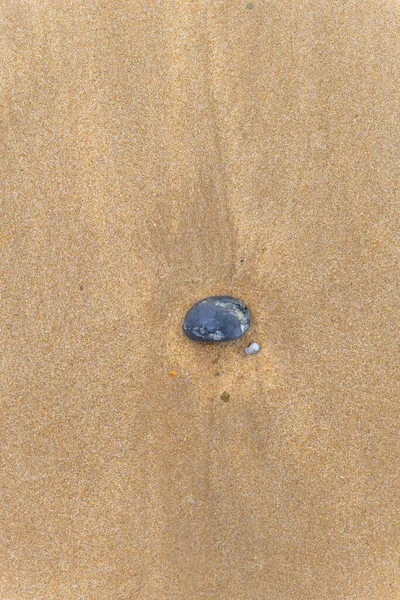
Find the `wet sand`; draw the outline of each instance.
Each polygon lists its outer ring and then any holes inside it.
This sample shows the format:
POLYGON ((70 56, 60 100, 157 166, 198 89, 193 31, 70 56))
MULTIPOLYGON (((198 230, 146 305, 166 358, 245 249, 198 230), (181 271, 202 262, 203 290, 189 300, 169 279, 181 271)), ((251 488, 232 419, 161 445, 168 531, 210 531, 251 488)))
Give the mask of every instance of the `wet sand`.
POLYGON ((231 0, 63 1, 6 0, 0 9, 2 97, 1 378, 3 520, 0 595, 4 600, 201 600, 394 600, 399 598, 399 423, 397 338, 399 323, 396 293, 398 274, 399 8, 394 2, 279 1, 246 3, 231 0), (249 304, 254 322, 243 339, 220 345, 199 344, 182 336, 181 321, 191 304, 202 297, 221 294, 237 295, 249 304), (251 340, 260 343, 261 353, 247 357, 242 350, 251 340))

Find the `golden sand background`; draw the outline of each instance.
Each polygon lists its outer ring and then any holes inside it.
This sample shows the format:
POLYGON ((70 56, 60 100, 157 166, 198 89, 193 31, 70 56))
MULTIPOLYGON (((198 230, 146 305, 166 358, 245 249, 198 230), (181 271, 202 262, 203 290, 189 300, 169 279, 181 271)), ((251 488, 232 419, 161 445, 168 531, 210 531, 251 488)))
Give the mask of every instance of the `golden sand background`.
POLYGON ((20 0, 1 3, 2 209, 1 412, 3 516, 0 594, 1 600, 337 600, 399 600, 399 416, 396 341, 399 322, 396 295, 398 186, 400 5, 396 1, 257 0, 252 4, 235 0, 20 0), (179 330, 185 311, 199 298, 223 292, 245 298, 253 312, 253 325, 246 337, 231 344, 208 346, 188 341, 179 330), (259 355, 246 358, 242 348, 253 339, 263 347, 259 355), (223 390, 232 395, 226 404, 219 399, 223 390))

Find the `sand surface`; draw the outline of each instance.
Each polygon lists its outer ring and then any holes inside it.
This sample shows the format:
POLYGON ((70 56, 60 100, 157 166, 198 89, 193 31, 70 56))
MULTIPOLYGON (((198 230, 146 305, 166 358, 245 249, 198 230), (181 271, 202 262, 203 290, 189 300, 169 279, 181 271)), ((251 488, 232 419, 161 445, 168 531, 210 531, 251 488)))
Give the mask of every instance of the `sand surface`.
POLYGON ((399 323, 396 293, 398 277, 399 67, 400 5, 396 1, 260 0, 250 3, 233 0, 3 0, 0 10, 1 138, 1 397, 2 506, 0 600, 399 600, 400 592, 399 414, 396 343, 399 323), (234 294, 248 301, 254 319, 248 334, 236 342, 211 346, 192 342, 181 334, 182 317, 195 300, 214 294, 234 294), (261 353, 247 358, 242 350, 251 340, 260 343, 261 353))

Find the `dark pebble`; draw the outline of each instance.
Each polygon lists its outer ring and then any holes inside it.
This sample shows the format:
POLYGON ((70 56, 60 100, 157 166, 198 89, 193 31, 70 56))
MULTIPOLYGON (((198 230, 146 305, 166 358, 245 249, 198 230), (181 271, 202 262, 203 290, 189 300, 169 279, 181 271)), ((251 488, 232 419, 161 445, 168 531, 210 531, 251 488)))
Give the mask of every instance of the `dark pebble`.
POLYGON ((183 332, 190 338, 194 340, 208 342, 218 342, 234 340, 242 336, 248 330, 250 323, 250 311, 244 302, 236 298, 228 296, 214 296, 199 301, 192 306, 186 315, 183 324, 183 332))

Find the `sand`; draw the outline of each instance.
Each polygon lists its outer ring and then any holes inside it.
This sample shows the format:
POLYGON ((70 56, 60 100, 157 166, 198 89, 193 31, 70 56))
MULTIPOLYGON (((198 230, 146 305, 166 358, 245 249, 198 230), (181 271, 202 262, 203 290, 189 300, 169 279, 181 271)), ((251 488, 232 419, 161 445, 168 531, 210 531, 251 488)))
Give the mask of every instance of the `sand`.
POLYGON ((0 8, 2 100, 1 287, 2 507, 0 596, 2 600, 384 600, 399 599, 399 414, 396 343, 399 323, 396 287, 398 280, 399 4, 391 1, 197 0, 5 0, 0 8), (191 304, 207 295, 235 294, 248 303, 254 319, 248 334, 233 343, 201 345, 182 336, 181 321, 191 304), (252 340, 262 346, 258 355, 245 356, 243 349, 252 340))

